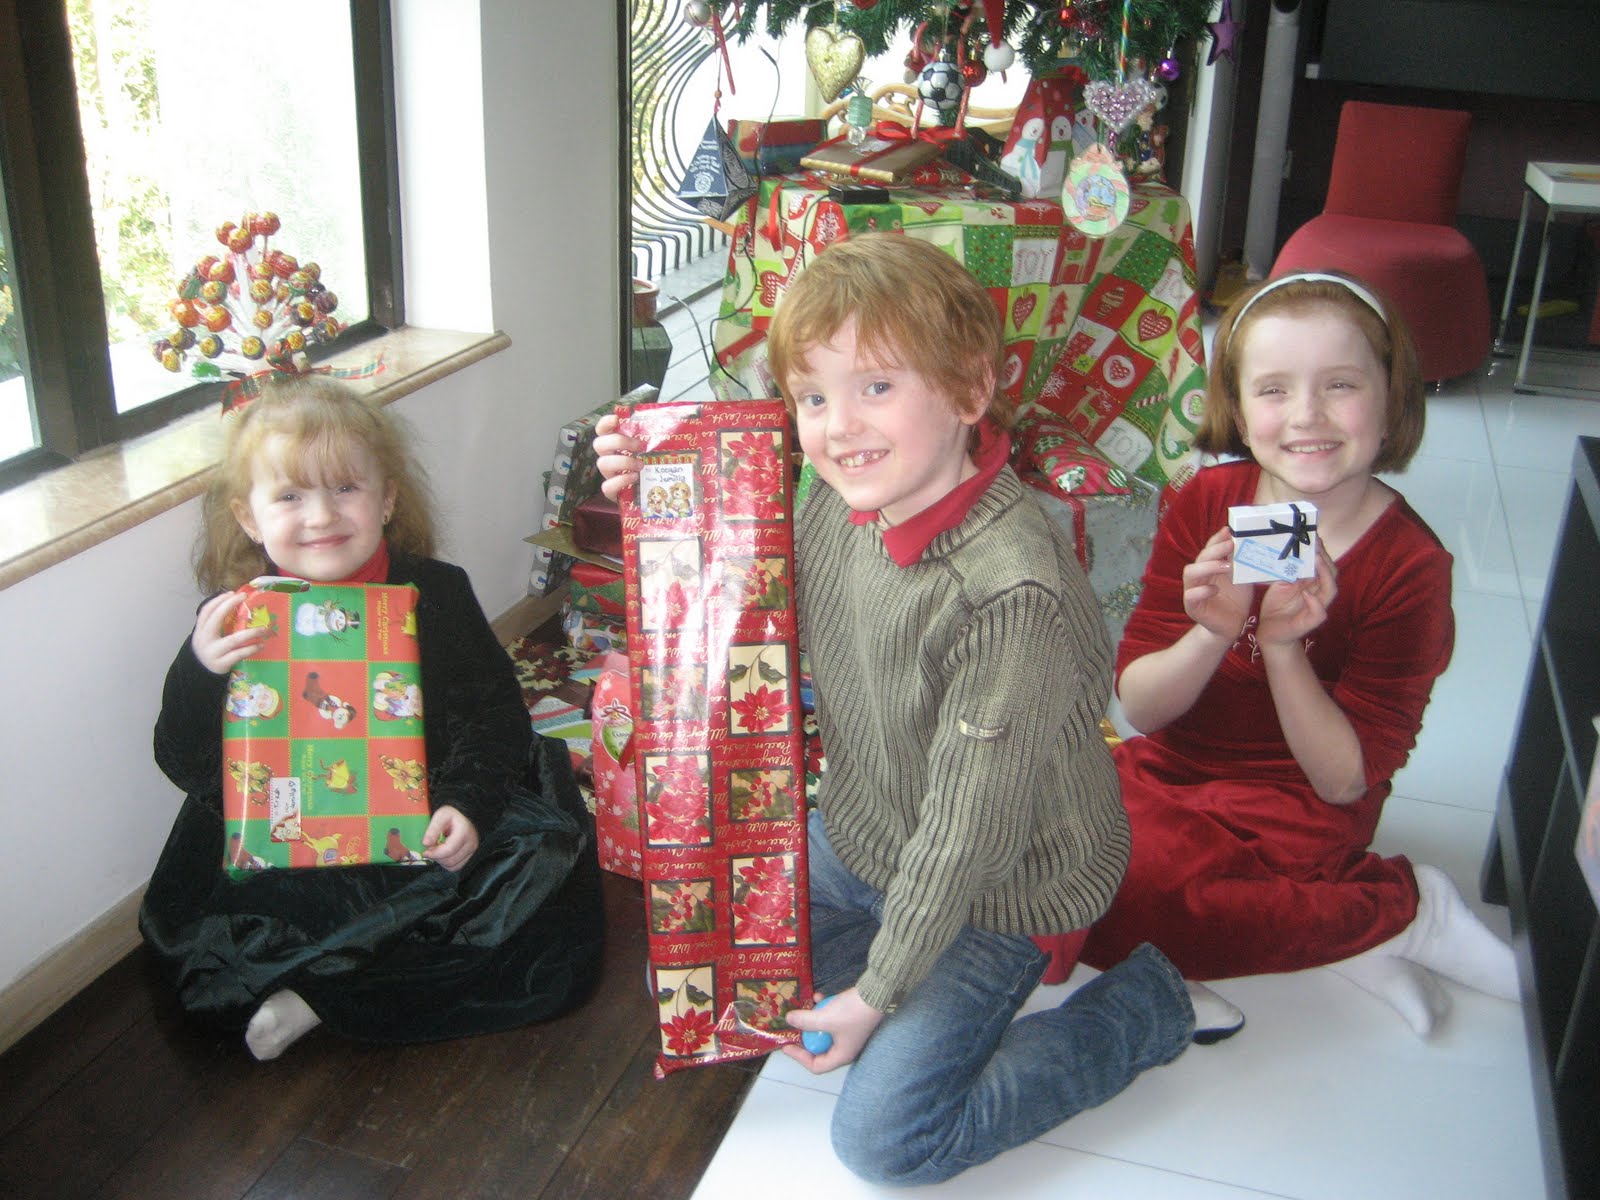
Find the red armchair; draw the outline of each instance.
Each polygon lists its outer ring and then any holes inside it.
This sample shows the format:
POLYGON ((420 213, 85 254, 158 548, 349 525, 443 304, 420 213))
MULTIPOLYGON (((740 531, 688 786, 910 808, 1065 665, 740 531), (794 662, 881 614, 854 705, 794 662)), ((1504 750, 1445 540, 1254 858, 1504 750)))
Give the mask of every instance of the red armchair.
POLYGON ((1414 334, 1424 379, 1441 380, 1469 373, 1484 363, 1491 345, 1490 305, 1484 269, 1476 250, 1454 225, 1470 120, 1469 112, 1348 101, 1342 106, 1325 209, 1293 234, 1280 251, 1270 273, 1273 277, 1299 270, 1336 269, 1377 287, 1398 307, 1414 334))

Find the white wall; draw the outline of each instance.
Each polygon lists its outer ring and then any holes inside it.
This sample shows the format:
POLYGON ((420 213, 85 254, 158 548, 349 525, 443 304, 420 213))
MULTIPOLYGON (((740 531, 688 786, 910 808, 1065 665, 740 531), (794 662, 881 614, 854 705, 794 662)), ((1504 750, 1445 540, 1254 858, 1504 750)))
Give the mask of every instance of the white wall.
MULTIPOLYGON (((491 618, 524 595, 539 484, 560 424, 619 391, 618 131, 615 6, 518 0, 393 0, 400 115, 408 310, 414 324, 507 331, 513 346, 397 403, 415 429, 442 508, 446 556, 466 567, 491 618)), ((199 504, 190 502, 0 593, 0 914, 0 990, 116 905, 148 878, 181 798, 152 764, 150 740, 166 666, 188 630, 198 596, 187 565, 199 504)))

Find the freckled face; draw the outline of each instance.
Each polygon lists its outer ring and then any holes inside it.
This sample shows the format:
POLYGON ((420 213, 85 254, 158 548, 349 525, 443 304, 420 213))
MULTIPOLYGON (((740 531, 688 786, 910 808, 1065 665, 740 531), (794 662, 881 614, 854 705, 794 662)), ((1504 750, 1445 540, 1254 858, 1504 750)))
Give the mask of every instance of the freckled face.
POLYGON ((864 360, 857 351, 854 320, 846 323, 829 343, 808 348, 805 369, 788 380, 802 449, 820 476, 856 511, 878 511, 890 525, 900 523, 940 500, 976 469, 968 453, 969 429, 981 419, 983 410, 960 411, 950 397, 932 387, 914 368, 864 360))

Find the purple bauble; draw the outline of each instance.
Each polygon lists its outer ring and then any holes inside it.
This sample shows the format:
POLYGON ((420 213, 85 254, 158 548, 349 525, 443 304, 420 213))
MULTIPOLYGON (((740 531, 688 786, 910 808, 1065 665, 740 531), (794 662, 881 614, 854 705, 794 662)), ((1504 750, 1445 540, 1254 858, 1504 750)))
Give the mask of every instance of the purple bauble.
POLYGON ((1166 57, 1159 62, 1156 69, 1156 74, 1162 82, 1170 83, 1176 80, 1181 74, 1181 66, 1178 61, 1171 57, 1166 57))

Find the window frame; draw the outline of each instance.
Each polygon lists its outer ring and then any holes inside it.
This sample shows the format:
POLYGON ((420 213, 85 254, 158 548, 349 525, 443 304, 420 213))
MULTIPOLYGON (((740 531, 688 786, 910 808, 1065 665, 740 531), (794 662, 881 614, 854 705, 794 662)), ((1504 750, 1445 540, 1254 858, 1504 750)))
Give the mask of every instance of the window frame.
MULTIPOLYGON (((217 383, 203 381, 125 413, 116 412, 103 299, 78 107, 66 0, 0 0, 0 169, 11 236, 7 244, 41 445, 0 465, 0 490, 113 444, 149 432, 217 401, 217 383)), ((313 348, 314 360, 404 325, 396 113, 390 0, 350 0, 360 190, 367 267, 369 317, 345 331, 334 343, 313 348)))

